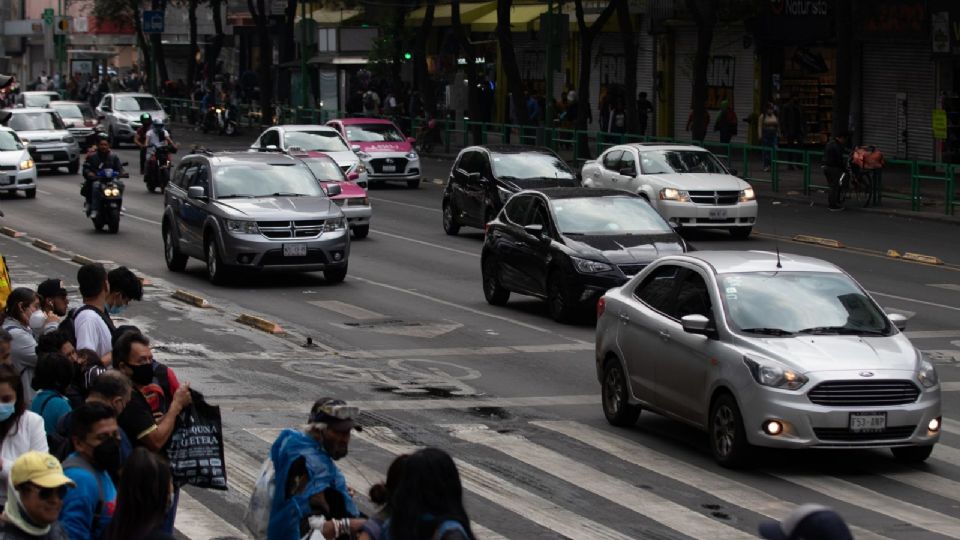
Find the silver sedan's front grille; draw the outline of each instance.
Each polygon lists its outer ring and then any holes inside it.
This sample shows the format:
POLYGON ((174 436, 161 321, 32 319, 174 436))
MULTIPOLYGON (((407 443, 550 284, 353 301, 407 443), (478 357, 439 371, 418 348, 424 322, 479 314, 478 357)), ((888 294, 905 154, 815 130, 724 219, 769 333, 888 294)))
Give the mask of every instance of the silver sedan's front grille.
POLYGON ((918 387, 909 380, 879 380, 869 381, 847 380, 845 381, 830 381, 819 384, 808 392, 808 398, 813 403, 826 406, 848 406, 863 407, 901 405, 915 402, 919 398, 920 391, 918 387))
POLYGON ((271 239, 296 239, 313 238, 319 236, 323 231, 325 220, 301 220, 299 221, 258 221, 257 226, 262 235, 271 239))
POLYGON ((690 198, 691 202, 698 204, 711 205, 736 205, 739 201, 740 191, 689 191, 690 198))

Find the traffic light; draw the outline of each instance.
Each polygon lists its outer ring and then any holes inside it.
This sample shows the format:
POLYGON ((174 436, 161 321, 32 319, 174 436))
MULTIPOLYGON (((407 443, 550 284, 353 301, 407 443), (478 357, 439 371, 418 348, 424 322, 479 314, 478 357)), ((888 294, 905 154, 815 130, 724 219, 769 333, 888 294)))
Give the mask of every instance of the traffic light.
POLYGON ((407 60, 411 60, 412 58, 412 54, 409 52, 405 52, 403 55, 404 59, 407 60))
POLYGON ((57 19, 54 22, 54 31, 55 35, 65 35, 69 34, 71 21, 70 17, 63 16, 55 18, 57 19))

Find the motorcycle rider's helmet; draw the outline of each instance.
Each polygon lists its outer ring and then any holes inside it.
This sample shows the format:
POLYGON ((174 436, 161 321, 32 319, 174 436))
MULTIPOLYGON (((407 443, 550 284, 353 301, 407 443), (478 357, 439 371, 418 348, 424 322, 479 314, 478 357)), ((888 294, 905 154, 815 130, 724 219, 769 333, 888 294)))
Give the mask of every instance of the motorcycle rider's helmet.
POLYGON ((150 114, 148 113, 144 113, 140 116, 140 120, 142 124, 144 124, 152 122, 152 118, 150 114))
POLYGON ((153 122, 153 127, 158 131, 162 131, 164 128, 164 124, 163 120, 159 119, 158 119, 154 121, 153 122))

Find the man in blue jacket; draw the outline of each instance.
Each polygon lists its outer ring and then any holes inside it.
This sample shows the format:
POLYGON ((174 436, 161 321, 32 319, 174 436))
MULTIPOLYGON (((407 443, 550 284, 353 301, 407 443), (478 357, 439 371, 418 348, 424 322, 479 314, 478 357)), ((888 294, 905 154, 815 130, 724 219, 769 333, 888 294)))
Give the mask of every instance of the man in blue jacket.
POLYGON ((120 464, 120 434, 116 419, 116 411, 106 404, 87 402, 72 411, 72 442, 76 450, 63 463, 64 473, 76 484, 76 488, 69 491, 64 499, 60 515, 60 522, 71 540, 101 539, 112 518, 116 505, 117 492, 110 473, 116 472, 120 464))
MULTIPOLYGON (((348 490, 345 478, 334 462, 347 455, 351 430, 361 428, 354 421, 359 409, 347 405, 344 401, 331 398, 321 398, 312 407, 309 422, 303 431, 285 429, 271 447, 271 457, 275 470, 275 485, 268 530, 268 540, 299 540, 309 529, 308 518, 314 514, 330 519, 359 517, 359 512, 348 490)), ((351 520, 351 528, 359 529, 363 521, 351 520)))

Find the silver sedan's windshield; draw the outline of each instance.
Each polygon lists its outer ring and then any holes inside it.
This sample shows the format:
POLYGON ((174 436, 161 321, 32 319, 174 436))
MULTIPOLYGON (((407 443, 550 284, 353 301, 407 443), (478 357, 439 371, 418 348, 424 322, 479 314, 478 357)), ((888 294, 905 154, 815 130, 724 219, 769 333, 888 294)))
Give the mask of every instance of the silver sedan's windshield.
POLYGON ((8 127, 18 131, 32 131, 55 130, 61 130, 65 129, 64 125, 58 115, 52 112, 47 112, 42 112, 14 113, 8 123, 8 127))
POLYGON ((287 148, 298 148, 307 151, 332 152, 338 152, 349 151, 349 149, 337 133, 332 131, 289 131, 285 133, 285 143, 287 148))
POLYGON ((726 174, 728 173, 714 155, 706 151, 674 150, 659 150, 655 151, 645 151, 640 154, 642 174, 693 173, 726 174))
POLYGON ((22 150, 24 148, 19 139, 13 132, 7 131, 0 131, 0 151, 13 151, 22 150))
POLYGON ((638 197, 614 196, 610 197, 600 197, 557 199, 551 203, 557 218, 558 227, 563 234, 572 235, 581 234, 601 235, 608 234, 654 233, 666 233, 672 230, 648 203, 638 197))
POLYGON ((321 185, 305 165, 283 166, 247 163, 218 167, 215 180, 216 198, 220 199, 229 198, 246 198, 280 196, 324 196, 321 185))
POLYGON ((722 274, 717 278, 728 321, 737 332, 781 336, 799 334, 889 335, 892 331, 886 317, 860 287, 844 274, 809 272, 754 272, 746 273, 722 274))

